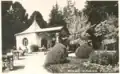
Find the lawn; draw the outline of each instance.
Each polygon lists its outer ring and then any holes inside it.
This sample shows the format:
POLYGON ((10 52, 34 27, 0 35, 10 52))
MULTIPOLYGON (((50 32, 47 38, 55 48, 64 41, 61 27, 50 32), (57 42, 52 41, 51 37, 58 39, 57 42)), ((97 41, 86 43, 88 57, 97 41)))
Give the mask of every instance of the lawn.
POLYGON ((68 63, 58 64, 53 64, 45 68, 50 72, 55 73, 99 73, 97 72, 104 73, 102 72, 107 73, 114 73, 118 72, 118 68, 119 70, 118 65, 114 66, 108 65, 101 65, 93 63, 90 63, 88 60, 90 59, 81 59, 74 56, 75 57, 69 56, 67 59, 70 61, 68 63))

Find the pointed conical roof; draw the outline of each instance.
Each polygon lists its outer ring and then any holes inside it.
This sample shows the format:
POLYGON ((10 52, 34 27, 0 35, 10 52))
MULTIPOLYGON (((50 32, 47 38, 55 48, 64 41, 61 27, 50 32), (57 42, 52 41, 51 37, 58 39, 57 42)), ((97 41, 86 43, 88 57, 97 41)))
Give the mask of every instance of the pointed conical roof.
POLYGON ((31 33, 40 32, 55 31, 60 30, 64 27, 62 26, 49 28, 40 28, 40 27, 36 21, 37 20, 34 20, 31 26, 27 29, 22 32, 15 34, 15 36, 18 35, 31 33))
POLYGON ((37 23, 35 19, 32 24, 29 28, 24 31, 20 33, 17 34, 19 34, 30 33, 38 31, 41 29, 37 23))

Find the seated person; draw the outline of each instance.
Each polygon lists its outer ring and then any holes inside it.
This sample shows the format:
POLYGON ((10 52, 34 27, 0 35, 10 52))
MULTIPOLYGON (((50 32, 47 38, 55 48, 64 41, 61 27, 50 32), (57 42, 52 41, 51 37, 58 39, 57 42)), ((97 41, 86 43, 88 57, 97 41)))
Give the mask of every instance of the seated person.
POLYGON ((20 48, 22 47, 19 47, 20 56, 21 54, 23 56, 25 53, 25 51, 20 48))

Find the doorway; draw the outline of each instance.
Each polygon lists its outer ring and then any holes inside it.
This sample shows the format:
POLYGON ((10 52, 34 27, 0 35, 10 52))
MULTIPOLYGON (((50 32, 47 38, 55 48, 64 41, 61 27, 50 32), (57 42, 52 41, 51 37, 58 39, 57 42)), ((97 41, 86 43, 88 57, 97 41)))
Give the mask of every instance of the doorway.
POLYGON ((47 47, 47 41, 44 37, 41 41, 41 46, 43 46, 47 47))

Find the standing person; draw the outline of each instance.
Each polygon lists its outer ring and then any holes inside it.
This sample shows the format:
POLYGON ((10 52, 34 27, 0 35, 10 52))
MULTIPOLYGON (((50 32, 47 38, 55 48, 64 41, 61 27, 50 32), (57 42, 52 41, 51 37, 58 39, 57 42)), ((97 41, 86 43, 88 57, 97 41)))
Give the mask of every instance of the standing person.
POLYGON ((47 49, 44 44, 43 47, 42 47, 44 51, 44 55, 48 54, 47 53, 47 49))
POLYGON ((25 49, 25 53, 28 53, 28 49, 26 45, 25 49))
POLYGON ((13 46, 12 53, 13 53, 13 57, 19 59, 19 50, 18 52, 15 46, 13 46))

